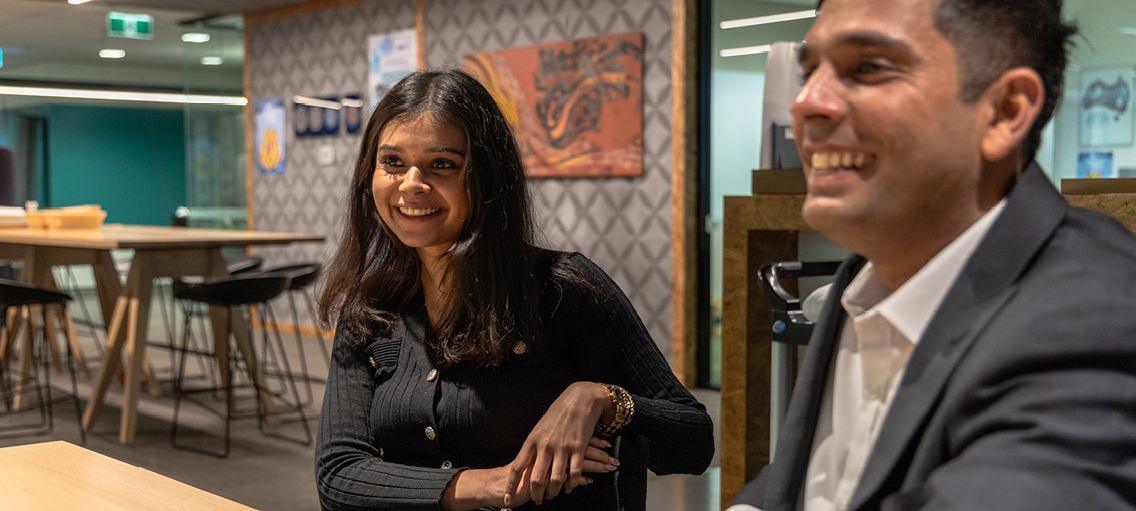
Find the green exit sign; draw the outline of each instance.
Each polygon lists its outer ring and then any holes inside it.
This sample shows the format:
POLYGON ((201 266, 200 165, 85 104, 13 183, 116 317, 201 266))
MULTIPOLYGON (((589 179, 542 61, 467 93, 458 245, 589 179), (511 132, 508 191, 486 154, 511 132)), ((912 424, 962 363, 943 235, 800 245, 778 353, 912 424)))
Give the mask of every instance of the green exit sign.
POLYGON ((107 16, 107 35, 111 37, 116 37, 149 40, 153 38, 153 20, 152 16, 143 14, 133 14, 110 12, 107 16))

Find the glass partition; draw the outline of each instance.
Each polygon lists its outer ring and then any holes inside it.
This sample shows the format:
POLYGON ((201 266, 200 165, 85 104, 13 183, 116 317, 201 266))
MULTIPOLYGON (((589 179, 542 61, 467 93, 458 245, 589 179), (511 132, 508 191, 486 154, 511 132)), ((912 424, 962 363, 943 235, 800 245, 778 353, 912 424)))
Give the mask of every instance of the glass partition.
MULTIPOLYGON (((186 202, 176 213, 177 222, 196 227, 247 229, 244 129, 244 108, 231 106, 186 104, 184 110, 186 161, 186 202)), ((241 95, 243 56, 243 22, 241 16, 225 16, 182 25, 187 94, 212 94, 241 95)))

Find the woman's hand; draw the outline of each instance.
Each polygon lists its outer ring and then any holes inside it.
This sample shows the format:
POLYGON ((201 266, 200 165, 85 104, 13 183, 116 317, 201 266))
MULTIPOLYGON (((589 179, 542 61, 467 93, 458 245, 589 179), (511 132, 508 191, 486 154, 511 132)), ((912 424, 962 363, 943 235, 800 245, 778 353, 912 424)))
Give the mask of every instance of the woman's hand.
POLYGON ((597 422, 602 418, 610 422, 615 416, 615 407, 603 386, 590 382, 576 382, 567 388, 551 406, 529 435, 510 468, 505 499, 508 506, 517 506, 527 481, 531 499, 538 504, 559 494, 562 489, 568 494, 578 486, 590 482, 582 473, 586 472, 611 472, 619 462, 600 449, 610 447, 609 443, 593 436, 597 422))
MULTIPOLYGON (((451 511, 469 511, 489 506, 502 508, 507 507, 505 494, 502 490, 510 476, 511 470, 510 465, 491 469, 476 469, 464 470, 456 474, 442 495, 442 504, 445 509, 451 511)), ((520 481, 523 483, 516 488, 513 506, 524 504, 530 500, 528 481, 520 481)))

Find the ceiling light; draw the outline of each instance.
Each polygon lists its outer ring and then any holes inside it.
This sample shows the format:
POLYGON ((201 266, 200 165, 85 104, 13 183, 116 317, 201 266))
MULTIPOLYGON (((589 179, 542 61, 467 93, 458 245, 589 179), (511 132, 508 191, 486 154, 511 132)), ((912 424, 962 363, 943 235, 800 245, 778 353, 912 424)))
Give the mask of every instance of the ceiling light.
POLYGON ((363 102, 361 99, 353 98, 344 98, 339 101, 344 107, 348 107, 359 108, 363 106, 363 102))
POLYGON ((757 17, 725 21, 720 23, 720 28, 725 29, 744 27, 810 18, 816 17, 816 10, 807 10, 780 14, 757 17))
POLYGON ((1129 35, 1136 35, 1136 28, 1130 27, 1122 27, 1118 29, 1118 32, 1129 35))
POLYGON ((208 104, 242 106, 247 105, 247 99, 243 97, 226 96, 192 95, 169 93, 156 93, 91 90, 4 86, 0 85, 0 95, 4 95, 85 99, 177 103, 208 104))
POLYGON ((186 33, 181 35, 181 41, 189 43, 203 43, 208 42, 211 38, 209 34, 203 33, 186 33))
POLYGON ((206 65, 213 66, 220 65, 224 62, 221 57, 212 56, 208 56, 201 59, 201 64, 206 65))
POLYGON ((720 56, 724 57, 728 57, 748 55, 767 53, 771 50, 771 45, 762 45, 758 46, 743 47, 728 49, 724 49, 720 51, 720 56))
POLYGON ((85 3, 91 0, 68 0, 68 3, 72 5, 76 5, 85 3))
POLYGON ((114 59, 123 58, 126 54, 124 50, 118 49, 104 49, 99 51, 99 57, 104 58, 114 59))

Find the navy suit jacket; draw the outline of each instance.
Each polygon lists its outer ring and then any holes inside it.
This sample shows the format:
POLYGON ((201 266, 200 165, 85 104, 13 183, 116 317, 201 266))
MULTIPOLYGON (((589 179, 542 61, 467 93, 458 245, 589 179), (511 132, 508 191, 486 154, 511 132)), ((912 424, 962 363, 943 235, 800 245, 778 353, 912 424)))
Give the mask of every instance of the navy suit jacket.
MULTIPOLYGON (((1036 164, 1031 164, 1011 191, 1005 208, 948 292, 917 345, 852 498, 848 510, 1093 510, 1136 509, 1136 238, 1117 221, 1105 215, 1069 206, 1036 164)), ((846 314, 838 299, 866 260, 855 255, 840 268, 806 352, 773 461, 734 500, 769 511, 796 511, 801 496, 823 393, 846 314)))

